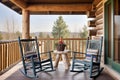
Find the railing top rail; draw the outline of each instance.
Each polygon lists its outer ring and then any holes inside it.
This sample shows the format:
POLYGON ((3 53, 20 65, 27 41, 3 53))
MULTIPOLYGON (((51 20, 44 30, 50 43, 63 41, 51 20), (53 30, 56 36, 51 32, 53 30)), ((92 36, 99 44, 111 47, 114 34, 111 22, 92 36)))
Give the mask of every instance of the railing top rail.
MULTIPOLYGON (((17 42, 19 40, 16 39, 14 40, 0 40, 0 44, 4 43, 17 42)), ((86 40, 88 38, 63 38, 63 40, 86 40)), ((37 40, 60 40, 57 38, 58 39, 54 38, 40 38, 37 40)))
POLYGON ((19 41, 17 39, 15 40, 0 40, 0 44, 5 43, 15 42, 19 41))
MULTIPOLYGON (((63 40, 86 40, 88 38, 63 38, 63 40)), ((38 38, 38 40, 60 40, 57 38, 38 38)))

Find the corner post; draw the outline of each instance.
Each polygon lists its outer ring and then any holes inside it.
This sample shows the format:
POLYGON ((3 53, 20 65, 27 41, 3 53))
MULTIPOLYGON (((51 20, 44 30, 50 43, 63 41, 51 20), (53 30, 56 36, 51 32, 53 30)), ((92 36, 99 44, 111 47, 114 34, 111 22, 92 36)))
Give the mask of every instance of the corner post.
POLYGON ((22 38, 27 39, 31 38, 30 37, 30 15, 28 10, 23 9, 22 12, 22 38))

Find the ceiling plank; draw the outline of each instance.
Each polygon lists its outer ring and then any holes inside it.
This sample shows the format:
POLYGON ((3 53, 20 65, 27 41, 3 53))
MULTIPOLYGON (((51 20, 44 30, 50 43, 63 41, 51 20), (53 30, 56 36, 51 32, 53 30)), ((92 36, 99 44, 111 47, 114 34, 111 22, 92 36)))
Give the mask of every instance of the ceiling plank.
POLYGON ((8 2, 8 0, 2 0, 3 3, 8 2))
POLYGON ((104 0, 94 0, 93 5, 96 5, 100 2, 104 0))
POLYGON ((25 9, 27 6, 27 4, 22 0, 10 0, 10 1, 22 9, 25 9))
POLYGON ((36 4, 74 4, 87 3, 92 3, 94 1, 92 0, 24 0, 26 3, 31 4, 35 3, 36 4))
POLYGON ((15 6, 10 7, 14 10, 15 9, 19 9, 17 8, 19 7, 15 6))
POLYGON ((88 11, 92 9, 92 8, 91 4, 74 4, 70 5, 66 4, 43 4, 39 5, 30 5, 25 9, 33 12, 36 11, 88 11))

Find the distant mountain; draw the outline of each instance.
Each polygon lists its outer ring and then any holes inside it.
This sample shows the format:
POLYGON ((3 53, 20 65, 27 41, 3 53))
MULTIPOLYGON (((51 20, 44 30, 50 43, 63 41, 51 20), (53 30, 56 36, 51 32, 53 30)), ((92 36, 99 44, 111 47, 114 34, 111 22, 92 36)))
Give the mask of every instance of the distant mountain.
MULTIPOLYGON (((39 36, 40 33, 41 33, 45 36, 50 35, 48 36, 52 36, 52 32, 34 32, 35 33, 31 33, 31 35, 38 36, 39 36)), ((70 35, 70 37, 78 38, 79 37, 79 33, 77 32, 71 32, 70 35)))
MULTIPOLYGON (((33 33, 29 33, 33 36, 39 36, 40 33, 41 33, 45 36, 50 35, 48 36, 52 36, 52 32, 32 32, 33 33)), ((78 38, 79 37, 79 33, 77 32, 71 32, 70 35, 70 37, 78 38)), ((8 32, 2 31, 0 31, 1 34, 6 34, 8 32)))
POLYGON ((41 33, 44 35, 51 35, 51 32, 34 32, 29 34, 36 36, 40 36, 38 35, 41 33))

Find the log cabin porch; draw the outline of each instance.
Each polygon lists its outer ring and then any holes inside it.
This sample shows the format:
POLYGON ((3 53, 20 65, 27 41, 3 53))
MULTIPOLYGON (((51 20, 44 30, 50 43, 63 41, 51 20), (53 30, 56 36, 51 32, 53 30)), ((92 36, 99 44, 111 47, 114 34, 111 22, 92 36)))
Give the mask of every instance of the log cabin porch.
MULTIPOLYGON (((22 62, 19 60, 21 59, 19 51, 18 41, 16 40, 12 41, 5 41, 1 42, 0 47, 1 54, 0 55, 0 60, 1 58, 0 63, 1 63, 0 66, 0 71, 1 69, 0 76, 0 80, 30 80, 32 79, 28 78, 22 74, 20 70, 18 69, 22 68, 22 62)), ((58 65, 58 69, 57 67, 56 71, 50 72, 39 72, 38 75, 40 77, 36 79, 41 80, 58 80, 56 79, 61 80, 92 80, 92 78, 89 78, 89 70, 87 70, 84 72, 79 73, 75 72, 70 72, 70 66, 68 70, 65 70, 65 66, 63 66, 64 64, 61 59, 61 61, 58 65)), ((66 49, 69 50, 74 51, 85 52, 85 47, 86 47, 85 43, 87 39, 85 38, 65 38, 63 39, 67 46, 66 49)), ((49 39, 38 39, 38 41, 41 45, 40 47, 39 45, 40 52, 45 52, 49 50, 54 50, 56 49, 54 43, 58 41, 58 39, 55 39, 51 38, 49 39), (48 45, 49 43, 49 47, 48 45)), ((115 80, 104 70, 99 77, 96 78, 96 80, 102 80, 100 79, 107 80, 115 80)), ((54 66, 54 62, 55 60, 56 54, 52 53, 53 64, 54 66)), ((68 57, 69 57, 71 63, 72 53, 68 53, 68 57)), ((82 58, 84 58, 85 55, 81 54, 83 55, 77 55, 77 57, 82 58)), ((43 54, 42 56, 42 60, 43 59, 47 56, 43 54)))
MULTIPOLYGON (((108 35, 106 26, 113 26, 113 18, 111 18, 111 22, 105 22, 110 20, 109 16, 106 16, 108 15, 112 15, 114 14, 109 11, 112 11, 113 3, 113 1, 115 1, 116 7, 115 5, 116 14, 118 14, 120 13, 116 11, 119 11, 120 2, 119 0, 68 0, 57 0, 59 1, 53 0, 0 0, 0 2, 17 12, 18 14, 22 14, 23 21, 22 24, 22 38, 30 38, 30 15, 33 14, 44 14, 49 15, 54 14, 79 15, 84 14, 88 15, 88 18, 94 18, 94 20, 92 20, 88 21, 88 26, 94 28, 91 30, 89 30, 89 36, 104 36, 104 43, 106 43, 102 46, 104 47, 102 57, 102 64, 105 68, 104 72, 96 79, 98 80, 102 80, 100 79, 107 80, 119 80, 120 78, 120 70, 119 68, 120 64, 118 63, 119 61, 116 63, 113 58, 114 55, 112 53, 112 57, 108 55, 108 59, 109 57, 111 58, 106 61, 106 57, 108 49, 108 46, 106 46, 106 45, 113 36, 114 35, 108 35), (106 13, 106 15, 105 14, 103 13, 106 13), (109 37, 111 38, 106 38, 109 37), (111 63, 112 61, 112 65, 111 63), (110 73, 110 77, 109 75, 110 73)), ((12 41, 1 41, 0 44, 0 78, 1 80, 6 76, 5 80, 17 80, 21 79, 26 80, 28 79, 29 80, 29 78, 27 78, 20 73, 19 69, 14 70, 15 68, 13 69, 14 73, 10 74, 12 72, 5 72, 10 68, 12 68, 16 63, 17 65, 15 67, 22 64, 17 64, 20 61, 20 55, 18 55, 19 53, 18 44, 16 40, 12 41), (9 74, 10 76, 7 75, 9 74)), ((49 80, 47 79, 55 80, 59 78, 59 80, 89 80, 89 78, 87 72, 79 73, 80 74, 68 72, 70 71, 61 70, 62 66, 61 67, 62 63, 61 62, 60 66, 56 72, 52 72, 48 74, 44 73, 40 73, 40 77, 41 76, 39 79, 44 80, 49 80), (59 76, 55 74, 60 74, 59 76), (54 75, 56 75, 57 76, 55 78, 54 75), (41 75, 46 75, 44 76, 41 75)), ((70 46, 66 48, 68 49, 73 50, 76 50, 84 52, 85 48, 84 44, 84 40, 87 40, 85 39, 78 39, 72 38, 74 39, 64 39, 66 40, 66 44, 70 46), (75 46, 76 43, 81 44, 79 45, 75 46), (81 50, 80 47, 80 46, 82 46, 81 50)), ((53 50, 54 46, 51 48, 45 46, 49 40, 51 40, 53 44, 54 43, 54 39, 43 39, 39 39, 40 42, 43 42, 44 46, 40 47, 41 53, 43 50, 43 52, 47 50, 53 50)), ((120 60, 118 56, 120 56, 117 52, 114 59, 120 60)), ((84 55, 77 55, 81 57, 79 58, 84 58, 84 55)), ((72 56, 72 54, 71 53, 69 56, 70 60, 72 56)), ((112 50, 110 47, 109 50, 110 48, 112 52, 114 47, 115 46, 112 46, 112 50)), ((113 30, 113 28, 108 28, 109 30, 113 30)), ((108 32, 113 33, 113 32, 108 31, 108 32)), ((50 45, 54 45, 52 44, 50 44, 50 45)), ((44 57, 46 56, 44 55, 43 55, 44 57)), ((54 57, 53 60, 54 62, 54 57)))

